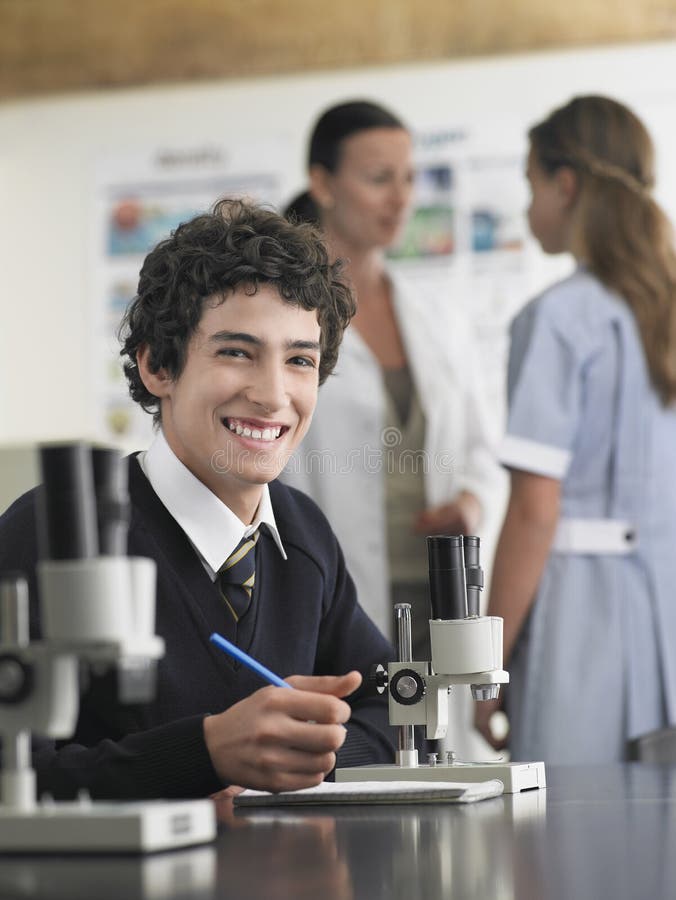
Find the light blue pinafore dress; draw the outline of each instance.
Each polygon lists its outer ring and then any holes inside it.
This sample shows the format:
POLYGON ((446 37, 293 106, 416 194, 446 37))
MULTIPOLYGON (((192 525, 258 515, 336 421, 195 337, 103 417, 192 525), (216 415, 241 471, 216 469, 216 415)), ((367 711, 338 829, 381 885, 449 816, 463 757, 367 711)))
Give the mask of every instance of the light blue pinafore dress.
POLYGON ((511 680, 507 696, 512 758, 560 763, 602 763, 627 759, 627 740, 667 724, 676 724, 676 408, 664 409, 651 385, 634 319, 628 307, 582 267, 527 305, 513 322, 508 381, 509 405, 507 432, 499 455, 504 465, 558 479, 561 483, 561 519, 533 606, 508 664, 511 680))

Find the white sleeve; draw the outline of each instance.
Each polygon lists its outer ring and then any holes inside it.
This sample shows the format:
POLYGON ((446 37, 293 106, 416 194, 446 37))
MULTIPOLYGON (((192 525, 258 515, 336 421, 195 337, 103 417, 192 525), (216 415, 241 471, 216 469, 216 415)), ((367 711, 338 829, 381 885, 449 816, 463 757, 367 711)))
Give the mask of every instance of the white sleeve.
POLYGON ((559 480, 564 477, 571 461, 580 415, 582 379, 581 375, 582 357, 565 326, 565 317, 557 306, 541 300, 529 305, 513 323, 509 365, 508 394, 508 417, 506 433, 499 449, 499 460, 506 466, 548 476, 559 480))

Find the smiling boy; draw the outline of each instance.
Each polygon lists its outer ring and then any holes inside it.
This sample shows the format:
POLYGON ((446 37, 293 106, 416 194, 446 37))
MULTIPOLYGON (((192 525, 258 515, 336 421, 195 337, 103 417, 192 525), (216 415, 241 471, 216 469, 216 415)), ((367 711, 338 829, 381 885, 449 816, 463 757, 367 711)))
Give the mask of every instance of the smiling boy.
MULTIPOLYGON (((210 212, 182 225, 148 255, 141 271, 138 292, 123 322, 125 370, 132 397, 154 416, 158 434, 148 451, 129 458, 129 488, 132 507, 128 552, 158 562, 157 631, 165 641, 155 701, 139 708, 118 705, 105 678, 96 678, 82 700, 76 735, 66 743, 39 742, 33 757, 40 789, 68 798, 84 787, 99 798, 197 797, 234 785, 277 791, 317 785, 336 766, 393 760, 385 701, 360 690, 362 676, 373 664, 391 658, 391 648, 359 606, 339 545, 320 510, 304 495, 275 480, 310 425, 319 385, 334 368, 342 334, 355 310, 352 297, 312 227, 292 225, 273 213, 239 201, 222 201, 210 212), (299 688, 262 687, 257 675, 226 658, 207 638, 217 630, 299 688), (245 547, 254 560, 244 607, 235 605, 226 571, 245 547)), ((0 518, 0 570, 11 566, 33 574, 36 562, 34 492, 28 492, 0 518)))

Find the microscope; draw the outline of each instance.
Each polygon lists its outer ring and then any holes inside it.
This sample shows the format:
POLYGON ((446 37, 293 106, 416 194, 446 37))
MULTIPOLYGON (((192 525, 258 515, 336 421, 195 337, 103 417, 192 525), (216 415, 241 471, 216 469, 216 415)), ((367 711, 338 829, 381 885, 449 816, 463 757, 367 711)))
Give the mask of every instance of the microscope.
POLYGON ((85 791, 74 802, 57 802, 45 795, 38 801, 36 775, 31 764, 31 733, 58 740, 74 735, 79 714, 80 678, 114 672, 120 703, 141 703, 154 697, 156 662, 164 653, 164 641, 155 634, 155 561, 126 556, 129 509, 125 463, 117 451, 80 444, 44 446, 40 451, 42 479, 36 516, 40 557, 37 567, 42 635, 40 641, 30 641, 28 583, 21 573, 0 575, 0 737, 2 741, 2 769, 0 773, 0 852, 148 852, 212 841, 216 832, 213 804, 208 800, 186 801, 94 802, 85 791))
POLYGON ((436 753, 430 753, 428 764, 420 764, 414 738, 416 726, 425 726, 425 738, 432 740, 445 737, 448 724, 448 695, 454 686, 469 685, 473 699, 478 701, 496 699, 501 685, 509 681, 509 674, 502 669, 502 618, 480 616, 480 592, 483 587, 483 573, 480 563, 480 538, 473 536, 429 536, 427 540, 431 607, 430 631, 431 660, 417 661, 412 659, 411 606, 404 603, 395 605, 397 661, 378 666, 373 676, 379 693, 388 690, 390 724, 399 727, 396 764, 337 769, 336 782, 373 780, 475 782, 493 779, 502 780, 506 794, 546 787, 544 762, 492 762, 478 763, 459 761, 453 751, 447 751, 445 762, 440 762, 436 753))

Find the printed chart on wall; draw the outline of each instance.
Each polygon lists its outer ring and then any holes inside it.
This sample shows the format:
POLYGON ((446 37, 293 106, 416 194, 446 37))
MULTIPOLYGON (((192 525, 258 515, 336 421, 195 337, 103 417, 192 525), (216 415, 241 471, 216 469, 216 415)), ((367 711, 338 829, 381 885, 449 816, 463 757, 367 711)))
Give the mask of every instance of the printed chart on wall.
POLYGON ((136 293, 140 268, 147 253, 181 223, 208 209, 222 196, 237 196, 276 206, 281 202, 284 188, 280 154, 267 143, 264 148, 251 144, 241 148, 218 146, 178 148, 158 148, 143 155, 102 159, 97 168, 92 240, 92 285, 95 301, 94 307, 95 351, 92 361, 95 400, 100 435, 122 446, 142 449, 148 445, 152 436, 152 419, 129 398, 119 356, 118 330, 126 307, 136 293))
POLYGON ((511 318, 533 292, 534 269, 539 253, 528 233, 526 214, 528 191, 524 176, 525 148, 522 123, 506 121, 500 125, 501 145, 496 147, 493 132, 483 135, 479 127, 440 127, 415 134, 415 189, 413 210, 400 240, 388 254, 392 263, 406 279, 415 283, 419 291, 448 303, 451 308, 460 309, 470 320, 482 358, 489 398, 497 412, 503 402, 507 328, 511 318))

